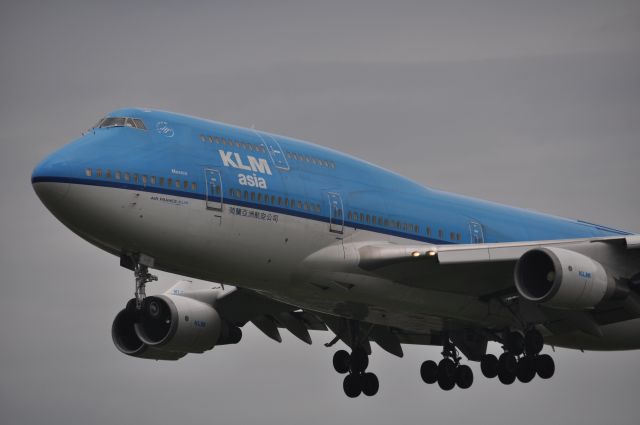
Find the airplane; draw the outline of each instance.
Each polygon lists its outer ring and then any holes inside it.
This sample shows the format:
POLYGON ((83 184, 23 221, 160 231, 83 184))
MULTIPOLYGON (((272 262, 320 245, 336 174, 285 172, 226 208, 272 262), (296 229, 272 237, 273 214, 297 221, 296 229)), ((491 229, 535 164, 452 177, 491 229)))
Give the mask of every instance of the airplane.
POLYGON ((159 110, 127 108, 110 112, 81 137, 47 156, 32 171, 32 185, 38 197, 57 219, 86 241, 119 258, 120 265, 134 272, 134 295, 112 321, 112 340, 119 351, 135 358, 176 361, 189 353, 203 353, 218 345, 239 343, 243 326, 250 322, 271 339, 282 342, 281 329, 310 344, 310 330, 331 331, 330 347, 341 340, 350 350, 338 350, 333 357, 333 369, 344 376, 342 388, 348 397, 375 396, 380 386, 377 375, 368 369, 373 342, 390 354, 403 357, 403 344, 442 346, 442 359, 426 359, 419 367, 422 380, 446 390, 470 388, 475 377, 467 362, 479 362, 483 376, 506 384, 551 378, 555 370, 554 358, 543 352, 545 345, 584 350, 634 350, 640 348, 640 235, 575 219, 562 218, 435 190, 362 160, 318 145, 261 131, 159 110), (156 279, 150 268, 212 283, 202 287, 183 279, 163 294, 146 296, 146 285, 156 279), (488 342, 501 344, 500 356, 487 352, 488 342))

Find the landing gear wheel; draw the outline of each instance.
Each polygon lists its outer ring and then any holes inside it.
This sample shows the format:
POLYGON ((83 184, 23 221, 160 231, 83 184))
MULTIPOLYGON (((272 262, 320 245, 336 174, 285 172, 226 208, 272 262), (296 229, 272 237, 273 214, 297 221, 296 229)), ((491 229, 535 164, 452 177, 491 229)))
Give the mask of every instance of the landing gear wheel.
POLYGON ((436 361, 428 360, 423 362, 421 366, 420 371, 421 377, 424 382, 428 384, 433 384, 437 382, 438 378, 438 365, 434 362, 436 361))
POLYGON ((505 385, 510 385, 515 381, 516 377, 515 373, 510 372, 506 371, 499 371, 498 373, 498 377, 501 383, 505 385))
POLYGON ((498 373, 498 377, 501 383, 508 385, 512 384, 515 381, 517 368, 517 363, 516 359, 514 355, 510 353, 504 353, 499 357, 498 373))
POLYGON ((547 353, 542 355, 538 355, 535 359, 535 369, 537 374, 543 379, 548 379, 552 377, 555 371, 555 365, 553 360, 547 353))
POLYGON ((517 366, 516 375, 520 382, 527 383, 531 381, 535 376, 536 372, 534 358, 529 356, 526 356, 521 358, 518 362, 517 366))
POLYGON ((498 365, 498 372, 504 372, 515 375, 517 367, 517 362, 516 358, 513 354, 505 352, 505 353, 501 354, 499 358, 498 365))
POLYGON ((447 358, 443 358, 438 365, 438 371, 437 382, 441 389, 448 391, 454 388, 456 381, 456 368, 455 364, 452 359, 447 358))
POLYGON ((366 351, 360 348, 356 348, 352 353, 350 357, 350 368, 351 372, 356 373, 362 373, 367 369, 369 361, 366 351))
POLYGON ((363 394, 367 396, 373 396, 378 392, 379 388, 379 381, 377 377, 374 373, 368 372, 361 376, 360 380, 361 382, 361 389, 363 394))
POLYGON ((484 376, 490 379, 495 378, 498 374, 498 368, 499 362, 495 355, 491 354, 487 354, 481 357, 481 370, 484 376))
POLYGON ((528 355, 533 356, 539 354, 543 347, 544 343, 544 339, 541 333, 534 329, 526 332, 525 337, 525 350, 528 355))
POLYGON ((507 335, 506 342, 506 347, 508 351, 517 356, 523 353, 525 346, 525 342, 524 338, 522 334, 518 332, 511 332, 507 335))
POLYGON ((333 359, 333 366, 336 371, 341 374, 347 373, 349 370, 350 360, 350 356, 348 352, 344 350, 339 350, 334 354, 333 359))
POLYGON ((343 389, 346 395, 350 398, 354 398, 358 397, 361 393, 361 379, 360 375, 356 374, 349 374, 344 378, 343 385, 343 389))
POLYGON ((470 367, 466 365, 460 365, 456 370, 456 376, 455 380, 457 385, 462 389, 467 389, 472 385, 473 381, 473 373, 470 367))

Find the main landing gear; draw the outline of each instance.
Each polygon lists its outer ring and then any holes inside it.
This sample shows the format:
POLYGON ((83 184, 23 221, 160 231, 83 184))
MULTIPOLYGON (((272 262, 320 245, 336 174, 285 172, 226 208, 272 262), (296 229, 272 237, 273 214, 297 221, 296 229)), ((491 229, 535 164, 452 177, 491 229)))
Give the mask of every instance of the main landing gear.
POLYGON ((443 347, 443 359, 438 363, 432 360, 428 360, 422 363, 420 370, 421 377, 426 384, 433 384, 437 382, 440 388, 446 391, 452 390, 456 385, 462 389, 467 389, 472 385, 474 377, 471 368, 467 365, 460 364, 461 359, 454 345, 450 341, 446 341, 443 347))
POLYGON ((480 361, 483 375, 488 378, 493 378, 497 376, 501 383, 508 385, 512 384, 517 378, 520 382, 528 383, 537 375, 544 380, 552 377, 555 371, 555 365, 553 360, 548 354, 540 354, 543 347, 543 337, 537 330, 531 329, 522 334, 518 332, 510 332, 504 339, 504 351, 498 358, 492 354, 485 354, 480 361))
MULTIPOLYGON (((524 383, 529 383, 537 374, 540 378, 547 379, 552 377, 555 371, 555 365, 553 360, 548 354, 540 354, 544 344, 543 338, 539 331, 532 328, 523 333, 517 332, 508 332, 502 339, 504 352, 498 357, 492 354, 484 354, 480 359, 481 373, 488 378, 498 378, 504 385, 511 385, 516 379, 524 383)), ((442 354, 443 358, 439 363, 429 359, 421 364, 420 374, 423 381, 428 384, 437 383, 440 388, 446 391, 452 390, 456 386, 462 389, 469 388, 473 383, 473 373, 469 366, 460 363, 461 359, 455 345, 445 337, 442 354)))
POLYGON ((334 368, 338 373, 346 375, 343 382, 343 389, 346 395, 351 398, 357 397, 361 394, 368 396, 373 396, 378 392, 379 386, 379 381, 377 377, 374 373, 368 372, 366 370, 369 364, 369 360, 367 352, 362 347, 358 347, 353 350, 351 354, 344 350, 340 350, 335 353, 333 357, 333 364, 334 368))

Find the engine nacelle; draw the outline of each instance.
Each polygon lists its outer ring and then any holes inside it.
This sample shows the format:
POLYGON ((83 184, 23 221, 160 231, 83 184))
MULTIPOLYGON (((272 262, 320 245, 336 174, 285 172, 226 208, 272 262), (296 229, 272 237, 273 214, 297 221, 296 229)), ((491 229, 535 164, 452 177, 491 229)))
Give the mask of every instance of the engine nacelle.
POLYGON ((561 309, 582 309, 594 307, 615 292, 615 283, 600 263, 582 254, 562 248, 550 247, 532 249, 521 256, 515 267, 515 276, 516 288, 521 296, 530 301, 561 309))
POLYGON ((200 353, 212 349, 215 345, 232 344, 240 341, 242 334, 239 328, 228 324, 222 320, 213 306, 198 300, 184 296, 174 295, 159 295, 145 298, 142 304, 142 308, 134 326, 136 336, 147 346, 165 351, 191 353, 200 353))
POLYGON ((185 356, 187 354, 183 352, 164 351, 147 345, 137 336, 135 329, 135 324, 137 320, 138 314, 135 308, 135 299, 131 299, 126 308, 120 311, 116 316, 112 325, 112 339, 117 349, 123 353, 134 357, 159 360, 176 360, 185 356))

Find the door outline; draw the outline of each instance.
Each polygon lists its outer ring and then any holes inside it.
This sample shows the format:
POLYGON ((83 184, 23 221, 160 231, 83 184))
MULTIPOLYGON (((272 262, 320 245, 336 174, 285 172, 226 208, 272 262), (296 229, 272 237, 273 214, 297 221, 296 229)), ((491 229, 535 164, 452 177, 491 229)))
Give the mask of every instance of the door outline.
POLYGON ((329 231, 333 233, 343 234, 344 230, 344 212, 343 203, 340 195, 336 192, 328 192, 329 208, 329 231))
POLYGON ((277 168, 284 171, 289 171, 290 167, 287 160, 285 155, 276 139, 267 134, 261 134, 254 130, 255 134, 263 141, 262 145, 268 154, 271 160, 272 164, 277 168))
POLYGON ((480 222, 474 221, 469 221, 470 239, 470 244, 484 244, 484 232, 483 227, 480 222))
POLYGON ((223 205, 223 193, 224 193, 222 185, 221 174, 219 170, 210 168, 204 168, 205 190, 205 197, 206 209, 216 211, 222 211, 223 205))

